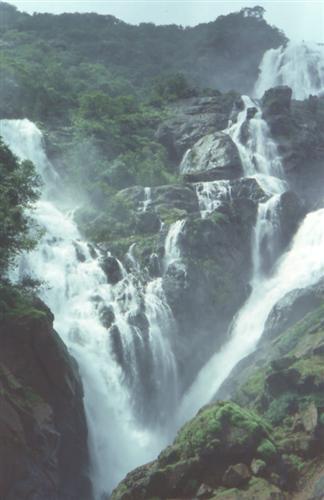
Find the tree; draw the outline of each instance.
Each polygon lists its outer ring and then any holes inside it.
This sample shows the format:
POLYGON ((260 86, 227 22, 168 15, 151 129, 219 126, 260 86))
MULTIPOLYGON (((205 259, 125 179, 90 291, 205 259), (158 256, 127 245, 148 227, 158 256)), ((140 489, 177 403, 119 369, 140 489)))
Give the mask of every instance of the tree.
POLYGON ((4 274, 16 255, 20 252, 32 248, 36 241, 30 236, 31 219, 26 211, 38 197, 40 181, 35 171, 33 164, 29 161, 20 162, 12 153, 8 147, 0 140, 0 277, 4 274))
POLYGON ((252 8, 247 7, 242 9, 241 10, 240 12, 242 13, 244 17, 254 17, 259 19, 263 19, 265 12, 266 12, 264 8, 260 6, 256 6, 252 8))

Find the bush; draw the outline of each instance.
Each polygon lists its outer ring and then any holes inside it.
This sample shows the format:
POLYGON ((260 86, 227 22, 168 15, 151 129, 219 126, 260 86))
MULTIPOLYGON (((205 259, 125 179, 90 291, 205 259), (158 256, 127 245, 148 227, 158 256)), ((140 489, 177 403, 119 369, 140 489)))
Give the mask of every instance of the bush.
POLYGON ((31 237, 30 232, 32 224, 32 220, 26 211, 38 197, 40 181, 31 162, 27 161, 20 162, 0 139, 0 274, 3 274, 19 252, 31 249, 35 243, 35 239, 31 237))

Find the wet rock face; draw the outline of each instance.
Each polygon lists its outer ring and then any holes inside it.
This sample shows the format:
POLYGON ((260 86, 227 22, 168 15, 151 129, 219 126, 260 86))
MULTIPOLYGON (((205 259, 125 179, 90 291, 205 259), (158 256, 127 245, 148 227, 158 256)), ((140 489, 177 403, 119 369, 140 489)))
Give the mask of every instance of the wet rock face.
POLYGON ((297 194, 292 191, 286 191, 280 196, 279 211, 278 215, 280 227, 280 250, 283 250, 290 242, 292 238, 296 231, 299 224, 302 220, 306 213, 305 206, 297 194))
POLYGON ((0 489, 2 497, 10 500, 22 499, 79 500, 90 500, 92 496, 88 473, 87 431, 83 406, 82 386, 75 361, 69 355, 64 345, 52 327, 53 317, 44 305, 37 301, 35 305, 38 312, 34 316, 4 320, 1 324, 0 331, 1 348, 0 357, 0 382, 1 388, 0 403, 1 407, 0 418, 0 489))
POLYGON ((292 90, 289 86, 279 86, 270 89, 266 91, 262 99, 263 117, 266 119, 272 116, 278 116, 285 113, 289 113, 291 108, 292 90))
MULTIPOLYGON (((157 460, 130 473, 112 494, 112 500, 143 500, 155 496, 165 498, 217 498, 217 493, 224 492, 223 487, 239 488, 246 487, 252 476, 250 466, 251 462, 257 458, 267 455, 263 462, 263 469, 267 469, 265 475, 269 475, 269 465, 273 456, 280 456, 268 433, 266 424, 252 412, 249 412, 230 402, 220 402, 205 407, 180 430, 173 444, 161 452, 157 460)), ((237 489, 238 499, 243 491, 237 489)))
POLYGON ((171 160, 178 164, 181 160, 185 152, 204 136, 227 128, 229 118, 234 102, 237 97, 235 93, 224 94, 220 94, 213 97, 199 97, 182 100, 171 106, 169 110, 171 117, 161 124, 156 133, 156 137, 167 149, 171 160))
POLYGON ((233 316, 249 294, 248 284, 250 276, 251 254, 251 234, 256 215, 256 205, 253 201, 242 198, 225 204, 217 211, 205 220, 198 216, 188 219, 179 240, 184 265, 184 269, 170 266, 163 279, 163 285, 167 299, 179 327, 179 335, 185 338, 184 346, 176 354, 182 370, 185 383, 208 358, 210 351, 218 349, 226 339, 227 328, 233 316))
POLYGON ((273 137, 278 145, 279 151, 282 157, 285 170, 291 187, 304 199, 309 202, 311 207, 315 207, 322 201, 322 187, 324 176, 324 151, 323 147, 324 137, 324 98, 311 96, 304 101, 296 101, 291 99, 291 88, 284 86, 280 86, 267 90, 262 99, 262 106, 263 116, 269 125, 273 137))
POLYGON ((179 185, 169 185, 167 186, 160 186, 152 189, 152 208, 161 214, 162 211, 176 209, 188 214, 198 212, 199 208, 195 190, 191 186, 187 185, 183 186, 179 185))
POLYGON ((188 152, 185 156, 180 168, 181 173, 183 174, 186 181, 191 182, 198 182, 237 178, 242 175, 242 166, 238 150, 231 138, 226 134, 222 132, 208 135, 199 140, 188 152))
POLYGON ((122 271, 117 259, 111 256, 108 256, 103 259, 102 263, 102 267, 106 275, 108 283, 109 283, 113 285, 119 282, 122 278, 122 271))
POLYGON ((324 281, 322 278, 318 283, 305 289, 296 289, 284 296, 274 307, 270 313, 266 322, 262 342, 265 342, 278 336, 282 332, 303 318, 306 314, 320 306, 324 299, 324 281))

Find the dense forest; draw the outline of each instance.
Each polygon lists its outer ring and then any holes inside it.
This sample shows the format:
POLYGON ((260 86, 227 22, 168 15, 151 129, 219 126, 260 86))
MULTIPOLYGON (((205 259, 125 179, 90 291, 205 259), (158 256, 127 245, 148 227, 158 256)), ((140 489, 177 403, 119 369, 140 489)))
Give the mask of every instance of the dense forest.
MULTIPOLYGON (((17 11, 14 6, 1 2, 0 9, 1 52, 0 57, 1 87, 1 114, 3 118, 26 117, 39 123, 50 133, 59 134, 58 141, 51 137, 52 157, 64 158, 63 173, 74 186, 77 181, 95 208, 108 213, 115 208, 106 206, 107 201, 116 190, 137 184, 156 185, 167 184, 176 181, 175 168, 164 147, 156 138, 154 133, 160 121, 168 115, 168 104, 180 99, 196 96, 219 96, 222 90, 240 92, 250 92, 258 75, 258 66, 265 50, 277 47, 286 41, 284 34, 264 21, 262 8, 244 9, 240 12, 218 17, 214 22, 189 28, 174 25, 160 26, 144 23, 137 26, 131 26, 111 16, 68 14, 57 16, 49 14, 35 14, 31 16, 17 11), (80 162, 86 150, 86 163, 80 162)), ((95 233, 87 234, 98 241, 111 221, 103 221, 104 227, 96 226, 95 233)), ((219 108, 231 106, 235 95, 228 94, 227 102, 219 99, 219 108)), ((86 225, 91 227, 91 214, 87 213, 86 225)))

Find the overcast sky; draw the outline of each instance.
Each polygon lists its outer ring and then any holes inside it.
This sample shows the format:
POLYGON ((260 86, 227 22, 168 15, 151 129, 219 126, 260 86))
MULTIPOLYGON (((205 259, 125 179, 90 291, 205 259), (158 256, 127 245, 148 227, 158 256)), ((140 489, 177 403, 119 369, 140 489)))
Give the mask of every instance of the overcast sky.
POLYGON ((30 13, 37 12, 50 12, 54 13, 69 12, 97 12, 103 14, 111 14, 127 22, 135 24, 142 22, 153 22, 157 24, 170 24, 193 25, 214 20, 218 15, 236 11, 246 6, 261 5, 267 9, 266 18, 268 22, 275 25, 284 30, 288 37, 295 40, 324 41, 324 0, 256 0, 252 1, 230 0, 123 0, 118 1, 112 0, 8 0, 20 9, 30 13))

